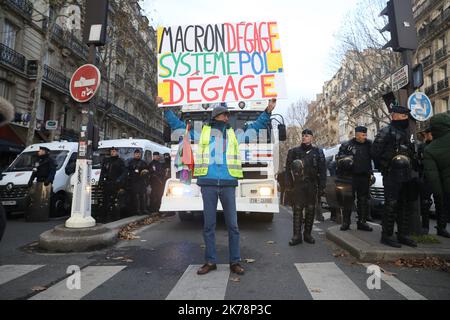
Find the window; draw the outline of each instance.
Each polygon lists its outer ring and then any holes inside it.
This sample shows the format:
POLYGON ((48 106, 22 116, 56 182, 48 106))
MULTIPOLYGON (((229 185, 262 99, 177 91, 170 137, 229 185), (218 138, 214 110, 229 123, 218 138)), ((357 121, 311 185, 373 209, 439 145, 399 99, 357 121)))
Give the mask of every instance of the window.
POLYGON ((5 20, 3 31, 2 43, 8 47, 12 49, 15 49, 16 41, 17 34, 19 29, 14 25, 7 20, 5 20))
POLYGON ((3 80, 0 80, 0 96, 8 100, 10 100, 11 96, 11 85, 7 82, 3 80))

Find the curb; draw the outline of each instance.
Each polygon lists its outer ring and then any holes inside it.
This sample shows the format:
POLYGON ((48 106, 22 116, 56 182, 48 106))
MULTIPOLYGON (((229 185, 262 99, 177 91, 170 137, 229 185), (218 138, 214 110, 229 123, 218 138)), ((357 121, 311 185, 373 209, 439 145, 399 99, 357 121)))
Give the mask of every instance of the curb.
POLYGON ((98 224, 94 227, 88 228, 72 229, 66 228, 64 224, 56 226, 56 227, 41 234, 39 238, 39 247, 49 252, 65 253, 80 252, 86 252, 100 250, 118 243, 118 235, 121 229, 132 223, 140 222, 154 215, 154 214, 150 215, 134 216, 106 224, 98 224))
POLYGON ((438 257, 446 260, 450 260, 450 249, 442 248, 433 248, 420 246, 417 248, 413 248, 405 247, 396 249, 381 245, 381 244, 374 245, 358 238, 350 232, 343 232, 339 230, 340 226, 332 226, 326 232, 326 238, 349 252, 353 256, 359 260, 365 262, 381 261, 392 262, 396 261, 401 258, 406 259, 423 259, 427 257, 438 257))

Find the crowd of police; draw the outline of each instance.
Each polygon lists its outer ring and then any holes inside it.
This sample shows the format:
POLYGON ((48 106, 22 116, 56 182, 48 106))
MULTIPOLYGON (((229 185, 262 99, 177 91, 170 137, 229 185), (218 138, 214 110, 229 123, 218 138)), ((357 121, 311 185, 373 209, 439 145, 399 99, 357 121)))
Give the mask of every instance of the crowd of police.
POLYGON ((381 243, 393 247, 409 246, 416 247, 418 243, 410 237, 410 223, 411 215, 420 201, 423 233, 428 233, 430 210, 433 197, 435 205, 437 220, 437 235, 448 238, 450 235, 446 229, 449 209, 448 199, 450 194, 450 161, 449 157, 450 145, 450 115, 446 114, 438 115, 432 118, 430 128, 421 133, 424 141, 421 145, 416 144, 409 132, 410 110, 400 106, 392 106, 391 111, 391 123, 380 130, 373 142, 367 139, 367 128, 362 126, 355 127, 355 137, 341 145, 334 164, 327 165, 323 151, 312 145, 313 132, 307 129, 302 132, 302 145, 288 151, 285 175, 279 175, 280 188, 282 189, 282 203, 291 205, 293 209, 293 236, 289 244, 293 246, 305 242, 313 244, 315 241, 311 235, 315 214, 320 208, 320 197, 325 195, 328 168, 335 176, 334 191, 342 213, 341 231, 350 230, 352 213, 356 199, 356 209, 358 216, 357 229, 368 232, 374 231, 368 223, 370 210, 370 186, 375 183, 372 163, 381 173, 383 178, 385 205, 382 220, 382 228, 381 243), (397 234, 394 238, 395 223, 397 223, 397 234))
MULTIPOLYGON (((159 211, 165 183, 170 176, 170 154, 164 154, 164 162, 161 161, 161 155, 157 152, 153 152, 153 160, 149 163, 142 159, 142 152, 139 148, 134 151, 134 158, 130 159, 127 163, 119 157, 118 148, 112 147, 110 151, 110 157, 106 157, 102 162, 99 184, 102 191, 102 204, 97 212, 93 212, 93 216, 100 222, 111 222, 130 215, 142 215, 159 211), (150 188, 150 196, 147 195, 150 188)), ((44 221, 48 218, 52 201, 51 196, 52 184, 55 176, 56 168, 55 161, 50 157, 48 148, 41 147, 38 151, 38 161, 34 164, 33 173, 28 183, 30 190, 30 203, 25 213, 26 221, 44 221)))
POLYGON ((149 163, 142 159, 142 153, 140 149, 134 150, 134 157, 126 163, 119 156, 118 149, 113 146, 110 150, 110 157, 105 158, 102 163, 99 185, 103 193, 102 204, 99 211, 96 216, 102 222, 114 221, 132 214, 143 215, 152 212, 158 212, 161 204, 165 182, 170 176, 170 154, 165 154, 163 163, 159 152, 153 152, 153 160, 149 163), (151 189, 149 197, 147 190, 151 189))

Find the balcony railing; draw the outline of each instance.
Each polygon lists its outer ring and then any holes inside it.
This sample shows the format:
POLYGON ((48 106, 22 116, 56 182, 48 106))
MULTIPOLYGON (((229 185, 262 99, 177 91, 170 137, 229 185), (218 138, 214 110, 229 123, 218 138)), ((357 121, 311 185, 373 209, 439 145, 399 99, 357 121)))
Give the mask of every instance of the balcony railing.
POLYGON ((433 57, 430 55, 426 57, 422 60, 422 63, 424 67, 425 68, 426 68, 433 64, 433 57))
POLYGON ((440 30, 441 27, 445 27, 446 24, 448 24, 450 15, 450 7, 449 7, 444 11, 436 18, 429 24, 418 31, 418 34, 419 42, 424 42, 428 36, 432 35, 434 33, 439 30, 440 30))
POLYGON ((124 123, 137 129, 145 134, 150 134, 153 138, 162 140, 162 132, 148 125, 131 114, 115 105, 110 103, 106 106, 104 99, 100 100, 98 105, 98 109, 104 112, 108 112, 114 118, 124 123))
POLYGON ((115 77, 114 84, 119 88, 123 88, 125 84, 124 79, 122 76, 116 74, 115 77))
POLYGON ((436 51, 435 56, 436 61, 437 61, 446 56, 447 52, 447 48, 446 47, 442 47, 442 48, 436 51))
POLYGON ((435 92, 435 87, 436 86, 432 85, 426 88, 425 89, 425 94, 429 96, 430 95, 434 94, 435 92))
POLYGON ((33 5, 30 1, 26 0, 4 0, 6 1, 2 1, 15 10, 26 17, 31 19, 32 14, 33 10, 33 5))
MULTIPOLYGON (((44 68, 43 81, 47 86, 58 90, 66 94, 69 94, 70 79, 68 78, 62 73, 52 68, 45 64, 44 68)), ((28 75, 32 78, 36 78, 37 72, 37 66, 36 61, 29 61, 28 70, 28 75)))
POLYGON ((437 92, 438 92, 445 89, 449 87, 449 79, 447 76, 446 78, 442 80, 437 83, 437 92))
POLYGON ((24 72, 25 72, 25 60, 26 62, 25 56, 8 47, 3 44, 0 43, 0 62, 19 71, 24 72))

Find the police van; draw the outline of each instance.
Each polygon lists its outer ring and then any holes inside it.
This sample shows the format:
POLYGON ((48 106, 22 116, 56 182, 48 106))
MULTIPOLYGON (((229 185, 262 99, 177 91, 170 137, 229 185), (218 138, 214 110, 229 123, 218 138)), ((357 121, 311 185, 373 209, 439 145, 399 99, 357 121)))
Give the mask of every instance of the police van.
POLYGON ((37 152, 41 146, 50 149, 50 157, 55 161, 56 167, 56 172, 52 188, 50 216, 61 216, 67 214, 70 207, 70 197, 67 196, 70 189, 70 178, 75 171, 75 166, 77 157, 78 143, 62 141, 58 142, 35 144, 28 147, 16 158, 4 172, 0 174, 1 178, 0 183, 0 201, 9 215, 15 213, 24 212, 29 203, 29 190, 28 183, 31 177, 33 167, 38 160, 37 152))
MULTIPOLYGON (((244 178, 239 180, 236 192, 237 213, 250 214, 262 221, 271 222, 275 213, 279 213, 279 199, 275 174, 279 167, 279 137, 286 136, 285 127, 280 123, 278 134, 274 134, 270 123, 263 137, 261 135, 262 131, 256 136, 250 137, 240 144, 240 151, 244 178)), ((172 141, 171 153, 172 161, 172 176, 166 183, 161 205, 160 212, 178 213, 180 220, 185 221, 201 215, 203 210, 203 203, 200 188, 196 183, 195 176, 190 185, 180 182, 180 177, 175 168, 175 160, 179 147, 178 141, 172 141)), ((228 109, 230 113, 229 123, 235 131, 242 130, 246 124, 255 121, 265 110, 267 106, 267 101, 256 101, 254 102, 244 102, 228 104, 228 109)), ((200 131, 202 123, 210 120, 212 110, 215 105, 192 105, 181 107, 181 121, 191 121, 195 130, 200 131)), ((196 153, 198 146, 195 142, 191 144, 194 154, 196 153)), ((224 211, 219 200, 217 211, 224 211)))
MULTIPOLYGON (((132 138, 128 139, 104 140, 99 142, 98 146, 98 150, 93 153, 91 184, 92 190, 92 212, 95 213, 102 204, 103 194, 102 188, 99 184, 102 163, 105 158, 110 156, 110 148, 114 147, 118 149, 118 156, 127 164, 134 156, 134 151, 137 149, 141 150, 142 154, 142 159, 149 163, 152 161, 154 152, 159 152, 161 156, 161 161, 163 161, 163 154, 170 153, 170 149, 164 146, 148 140, 142 139, 135 139, 132 138)), ((75 181, 72 181, 72 189, 74 184, 75 181)))

